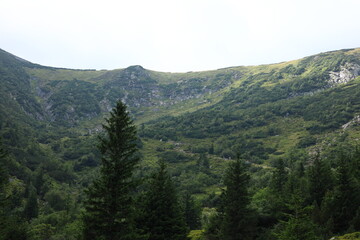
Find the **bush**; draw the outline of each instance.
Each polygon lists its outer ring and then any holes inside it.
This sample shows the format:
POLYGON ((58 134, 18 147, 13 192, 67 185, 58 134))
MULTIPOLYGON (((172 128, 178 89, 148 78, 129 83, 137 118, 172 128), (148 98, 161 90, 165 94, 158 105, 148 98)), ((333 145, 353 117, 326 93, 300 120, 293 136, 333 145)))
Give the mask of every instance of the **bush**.
POLYGON ((360 240, 360 232, 356 232, 354 233, 346 234, 346 235, 338 237, 331 238, 331 240, 360 240))
POLYGON ((307 136, 306 136, 301 139, 300 140, 298 144, 296 145, 300 148, 305 148, 316 144, 316 138, 310 135, 309 135, 307 136))
POLYGON ((187 162, 193 160, 185 154, 180 152, 174 151, 166 151, 164 152, 159 153, 159 157, 166 162, 170 163, 174 163, 187 162))

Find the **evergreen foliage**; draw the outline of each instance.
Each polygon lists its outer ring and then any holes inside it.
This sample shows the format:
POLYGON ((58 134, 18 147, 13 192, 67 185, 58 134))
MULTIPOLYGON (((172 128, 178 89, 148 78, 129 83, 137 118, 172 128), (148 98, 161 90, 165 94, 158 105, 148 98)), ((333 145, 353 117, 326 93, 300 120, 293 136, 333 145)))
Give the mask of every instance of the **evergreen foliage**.
POLYGON ((35 188, 31 185, 30 184, 29 196, 26 203, 24 210, 24 215, 25 219, 30 220, 33 218, 36 218, 38 215, 38 200, 35 188))
POLYGON ((3 235, 7 226, 6 215, 6 199, 5 188, 8 182, 9 177, 6 170, 6 162, 5 164, 6 153, 3 147, 2 140, 0 137, 0 230, 0 236, 3 235))
POLYGON ((350 167, 353 160, 351 157, 347 156, 343 153, 340 153, 338 157, 339 164, 337 170, 337 182, 335 188, 333 192, 329 193, 331 199, 325 207, 325 209, 330 216, 333 223, 332 232, 338 232, 343 233, 349 229, 351 220, 355 218, 358 209, 360 204, 360 189, 358 184, 356 184, 355 180, 352 173, 352 169, 350 167))
POLYGON ((304 200, 298 192, 297 194, 292 194, 289 207, 292 213, 287 215, 288 219, 287 221, 281 221, 275 228, 273 232, 273 237, 278 240, 321 240, 321 239, 318 227, 312 220, 309 215, 310 209, 309 207, 303 207, 304 203, 304 200))
POLYGON ((144 232, 148 234, 148 240, 166 240, 170 239, 175 240, 185 240, 188 232, 175 188, 166 169, 165 163, 161 161, 159 165, 159 170, 152 176, 149 188, 144 198, 144 212, 141 217, 141 224, 144 228, 144 232))
POLYGON ((276 162, 275 167, 271 181, 271 187, 274 191, 278 193, 282 193, 284 191, 286 183, 288 179, 288 174, 286 171, 285 167, 285 163, 283 159, 280 159, 276 162))
POLYGON ((0 136, 0 211, 2 212, 5 202, 5 187, 8 182, 9 178, 7 167, 7 161, 6 157, 7 155, 2 143, 2 139, 0 136))
MULTIPOLYGON (((18 240, 26 240, 28 236, 27 235, 27 224, 23 220, 21 214, 16 213, 14 210, 13 204, 17 207, 16 203, 15 198, 8 193, 9 183, 8 162, 8 154, 3 145, 1 137, 0 138, 0 240, 11 240, 9 239, 18 240)), ((37 217, 37 209, 35 209, 35 214, 37 217)))
POLYGON ((329 165, 327 164, 321 159, 319 154, 317 154, 314 159, 314 160, 313 164, 309 167, 309 186, 310 200, 311 202, 315 201, 318 207, 319 206, 320 207, 327 191, 331 190, 333 186, 333 182, 332 173, 329 165))
POLYGON ((229 165, 224 177, 224 184, 226 188, 223 191, 221 199, 221 205, 218 209, 218 214, 214 216, 210 225, 205 234, 211 239, 224 239, 228 240, 245 239, 253 239, 255 235, 255 230, 256 226, 254 213, 250 206, 250 195, 248 191, 250 177, 247 171, 244 161, 239 159, 229 165))
POLYGON ((125 105, 119 101, 114 109, 110 112, 110 116, 103 127, 106 135, 99 138, 99 148, 102 154, 102 163, 99 177, 93 183, 89 188, 87 192, 87 199, 85 203, 84 226, 84 235, 85 239, 127 239, 132 240, 137 239, 137 235, 134 222, 134 212, 132 192, 136 186, 133 176, 134 169, 140 160, 136 154, 137 148, 135 143, 136 139, 136 130, 129 116, 125 105))
POLYGON ((224 195, 223 199, 224 203, 224 221, 222 226, 222 230, 224 239, 229 240, 243 239, 245 240, 249 239, 253 239, 254 234, 255 230, 254 215, 252 209, 250 209, 250 195, 248 191, 250 177, 246 169, 245 162, 242 160, 238 159, 233 163, 231 163, 225 175, 224 180, 224 184, 226 188, 223 193, 224 195))
POLYGON ((35 177, 34 186, 36 189, 37 194, 43 196, 44 194, 43 190, 44 180, 44 171, 42 167, 40 167, 36 173, 35 177))
POLYGON ((268 194, 270 195, 268 198, 269 203, 266 210, 268 216, 274 219, 270 220, 271 224, 278 221, 283 218, 283 213, 287 211, 288 209, 286 205, 288 199, 287 199, 293 183, 291 182, 292 178, 290 178, 283 159, 279 159, 275 164, 272 170, 272 174, 269 183, 269 189, 268 194))
MULTIPOLYGON (((98 71, 59 69, 32 64, 0 50, 0 131, 5 147, 0 147, 0 239, 79 239, 84 225, 85 237, 89 239, 131 239, 145 238, 150 234, 148 227, 144 227, 146 208, 141 207, 143 202, 139 201, 134 205, 134 199, 151 189, 145 184, 137 186, 133 179, 134 166, 138 161, 136 154, 117 154, 127 152, 119 148, 120 138, 128 139, 127 134, 117 134, 117 120, 110 114, 99 148, 94 147, 101 119, 120 97, 125 100, 137 124, 141 124, 141 140, 136 141, 144 157, 136 176, 145 176, 155 168, 153 163, 160 159, 167 161, 172 184, 180 192, 190 192, 180 202, 183 217, 188 229, 198 228, 198 206, 203 209, 202 228, 207 230, 204 236, 207 240, 232 239, 239 228, 231 223, 244 224, 241 211, 234 207, 229 199, 239 198, 243 207, 244 201, 231 190, 240 186, 224 181, 225 165, 241 151, 241 157, 249 162, 248 206, 254 209, 257 219, 256 239, 329 239, 334 236, 360 230, 360 151, 358 145, 359 136, 360 88, 359 80, 360 48, 324 53, 291 62, 249 67, 234 67, 212 71, 181 73, 161 73, 147 70, 137 66, 111 71, 98 71), (335 82, 330 76, 347 76, 335 82), (318 148, 320 154, 310 158, 318 148), (86 196, 82 190, 90 185, 86 196), (80 218, 83 208, 85 217, 80 218), (103 162, 98 176, 99 165, 103 162)), ((249 212, 248 227, 241 230, 251 231, 255 225, 249 212)), ((201 229, 191 235, 200 239, 201 229)))
POLYGON ((188 192, 186 192, 183 197, 183 206, 184 212, 185 222, 187 226, 190 230, 194 230, 201 229, 201 224, 200 219, 201 209, 195 201, 193 196, 188 192))

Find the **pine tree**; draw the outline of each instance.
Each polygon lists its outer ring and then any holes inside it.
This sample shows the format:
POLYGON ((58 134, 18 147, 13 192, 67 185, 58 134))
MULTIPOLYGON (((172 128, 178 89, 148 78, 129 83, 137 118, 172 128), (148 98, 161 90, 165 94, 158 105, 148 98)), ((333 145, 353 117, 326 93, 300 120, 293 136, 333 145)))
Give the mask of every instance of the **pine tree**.
POLYGON ((24 215, 25 219, 30 220, 38 216, 38 201, 37 197, 36 190, 32 185, 30 185, 29 189, 29 196, 26 203, 24 210, 24 215))
POLYGON ((93 183, 86 192, 87 196, 85 203, 85 212, 83 217, 84 225, 84 235, 85 239, 106 239, 110 240, 119 239, 126 239, 133 240, 139 237, 136 231, 134 221, 134 207, 132 195, 134 189, 136 185, 133 177, 133 173, 139 160, 137 153, 136 140, 136 130, 129 116, 125 105, 119 101, 116 106, 110 113, 110 117, 105 119, 106 123, 103 127, 105 131, 105 135, 99 138, 99 149, 102 155, 102 164, 99 177, 93 183))
MULTIPOLYGON (((0 137, 0 235, 3 235, 6 231, 5 230, 7 223, 6 218, 7 220, 6 211, 6 199, 5 188, 8 182, 9 177, 7 172, 6 165, 6 153, 3 147, 2 142, 0 137)), ((1 236, 0 237, 2 240, 1 236)))
POLYGON ((288 214, 288 221, 281 221, 275 228, 272 233, 275 239, 280 240, 319 240, 321 239, 318 226, 313 222, 309 215, 310 210, 311 212, 311 207, 304 207, 304 200, 302 197, 300 192, 292 194, 290 200, 289 209, 292 213, 288 214))
POLYGON ((166 170, 165 164, 161 161, 159 170, 152 176, 148 192, 146 193, 144 201, 144 212, 142 219, 145 233, 148 233, 148 240, 186 240, 187 230, 182 212, 178 200, 175 188, 166 170))
POLYGON ((44 180, 44 172, 42 167, 38 168, 40 169, 37 169, 35 177, 34 186, 36 189, 38 195, 40 196, 44 196, 43 187, 45 181, 44 180))
POLYGON ((356 183, 351 173, 353 171, 350 167, 350 159, 342 154, 341 153, 339 162, 338 173, 337 185, 334 192, 334 199, 332 211, 333 218, 334 224, 334 232, 344 232, 349 227, 349 223, 355 216, 360 203, 359 190, 356 185, 356 183))
POLYGON ((309 177, 308 175, 309 183, 309 191, 311 199, 310 198, 311 202, 315 201, 318 206, 321 207, 321 204, 326 192, 330 190, 332 186, 332 175, 331 170, 329 166, 325 164, 323 160, 321 160, 319 155, 316 155, 313 164, 309 169, 309 177))
POLYGON ((209 159, 208 158, 205 153, 201 153, 197 161, 197 165, 200 171, 201 171, 207 174, 209 173, 210 165, 209 159))
POLYGON ((253 213, 249 206, 250 202, 250 197, 248 191, 248 186, 250 178, 248 172, 247 174, 245 163, 238 158, 235 162, 231 163, 225 175, 224 183, 226 188, 223 192, 223 212, 224 212, 222 228, 221 228, 223 239, 230 240, 234 240, 243 239, 241 240, 253 239, 254 228, 253 213))
POLYGON ((201 211, 200 207, 196 204, 194 199, 190 194, 189 192, 186 192, 183 199, 184 211, 184 215, 186 224, 190 230, 194 230, 202 228, 201 227, 200 217, 201 211))
POLYGON ((16 240, 18 239, 24 240, 28 239, 27 232, 27 225, 20 216, 12 211, 11 202, 12 198, 5 193, 5 189, 9 182, 9 175, 7 167, 8 165, 8 154, 4 148, 2 144, 2 140, 0 136, 0 240, 7 240, 12 239, 16 240))
POLYGON ((269 204, 268 214, 278 220, 283 218, 283 213, 289 209, 286 205, 287 199, 289 195, 287 191, 295 191, 294 186, 295 184, 294 179, 295 175, 289 176, 287 169, 285 167, 285 163, 283 159, 279 159, 275 164, 269 184, 269 190, 271 194, 271 200, 269 204))
POLYGON ((270 185, 272 190, 279 194, 282 194, 286 183, 288 178, 288 173, 286 172, 285 165, 284 161, 281 159, 279 159, 276 163, 274 172, 273 173, 270 185))
POLYGON ((212 143, 208 151, 210 155, 211 154, 214 154, 214 143, 212 143))
POLYGON ((2 143, 2 139, 0 137, 0 212, 3 208, 5 203, 5 187, 8 182, 9 178, 7 168, 6 169, 7 162, 7 158, 6 160, 7 155, 5 150, 3 147, 2 143))

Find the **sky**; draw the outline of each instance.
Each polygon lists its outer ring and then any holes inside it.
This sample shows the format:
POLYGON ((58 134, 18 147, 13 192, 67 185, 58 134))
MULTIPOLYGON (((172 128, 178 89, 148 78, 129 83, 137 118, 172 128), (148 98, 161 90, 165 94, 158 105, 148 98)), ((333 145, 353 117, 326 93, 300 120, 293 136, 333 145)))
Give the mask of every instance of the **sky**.
POLYGON ((322 52, 350 48, 360 47, 360 20, 359 16, 360 0, 147 0, 0 0, 0 48, 34 63, 48 66, 79 69, 111 69, 125 68, 132 65, 141 65, 147 69, 166 72, 181 72, 211 70, 231 66, 268 64, 297 59, 322 52))

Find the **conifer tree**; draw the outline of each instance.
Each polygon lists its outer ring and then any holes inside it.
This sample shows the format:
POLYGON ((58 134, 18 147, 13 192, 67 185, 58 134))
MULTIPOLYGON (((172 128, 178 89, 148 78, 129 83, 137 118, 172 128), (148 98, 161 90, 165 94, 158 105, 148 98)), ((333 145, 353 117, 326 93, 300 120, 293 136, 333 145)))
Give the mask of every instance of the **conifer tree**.
POLYGON ((36 189, 37 193, 39 196, 43 196, 44 194, 43 190, 43 186, 45 181, 44 180, 44 172, 43 167, 39 167, 41 168, 37 169, 35 177, 34 186, 36 189))
POLYGON ((284 160, 280 159, 276 162, 274 173, 273 171, 273 173, 271 181, 270 186, 272 190, 279 194, 282 194, 286 183, 288 178, 288 173, 286 172, 284 160))
POLYGON ((291 195, 289 202, 289 207, 292 214, 286 214, 289 220, 285 221, 281 221, 275 228, 272 233, 275 239, 280 240, 321 240, 320 233, 317 225, 313 222, 309 215, 310 210, 311 212, 311 207, 304 207, 304 200, 302 196, 301 192, 296 192, 291 195))
POLYGON ((8 165, 8 154, 6 150, 5 150, 3 146, 1 136, 0 138, 0 240, 6 240, 13 239, 15 240, 19 239, 24 240, 28 239, 27 232, 27 225, 20 216, 16 213, 12 212, 11 203, 11 197, 5 194, 5 189, 9 182, 9 175, 7 167, 8 165))
POLYGON ((8 174, 6 166, 6 152, 2 144, 2 140, 0 137, 0 212, 3 208, 5 203, 5 187, 8 182, 9 177, 8 174))
POLYGON ((360 231, 360 206, 359 206, 356 212, 355 217, 351 220, 350 224, 351 224, 350 228, 351 228, 355 231, 360 231))
POLYGON ((38 216, 38 202, 37 197, 36 190, 30 183, 29 192, 29 196, 26 203, 24 210, 24 215, 25 219, 30 220, 38 216))
POLYGON ((160 161, 160 169, 152 176, 148 192, 146 193, 144 201, 144 212, 142 219, 145 232, 148 233, 148 240, 186 240, 187 230, 182 212, 178 200, 175 188, 168 174, 164 163, 160 161))
POLYGON ((289 209, 286 205, 287 199, 289 195, 287 191, 294 191, 295 185, 298 184, 294 180, 295 175, 289 176, 287 169, 285 168, 285 164, 284 160, 280 159, 276 161, 269 184, 269 188, 271 195, 271 200, 269 203, 269 215, 273 217, 278 220, 283 218, 283 213, 289 209))
POLYGON ((320 157, 319 155, 316 155, 313 164, 309 169, 309 191, 311 199, 311 201, 315 201, 318 206, 320 207, 326 192, 331 189, 332 185, 332 175, 330 167, 324 163, 324 162, 320 157))
POLYGON ((201 211, 200 207, 197 206, 194 199, 190 194, 189 192, 186 192, 183 198, 183 202, 184 214, 186 224, 190 230, 200 229, 201 227, 200 217, 201 211))
POLYGON ((136 185, 133 177, 133 173, 139 160, 137 153, 136 140, 136 130, 129 116, 125 105, 119 101, 116 106, 110 113, 110 117, 105 119, 106 123, 103 127, 105 131, 105 135, 99 138, 99 149, 102 155, 101 159, 102 163, 99 177, 93 183, 87 191, 87 199, 85 202, 85 212, 83 217, 84 225, 84 235, 85 239, 109 239, 107 240, 124 239, 133 240, 139 237, 135 228, 132 192, 136 185))
POLYGON ((6 160, 6 153, 3 147, 2 142, 0 137, 0 234, 4 236, 5 231, 4 230, 7 224, 5 211, 6 205, 5 187, 8 182, 9 177, 8 176, 5 162, 6 160))
POLYGON ((350 169, 350 159, 342 154, 340 154, 340 158, 339 162, 338 173, 337 186, 335 187, 333 205, 332 209, 332 213, 334 224, 334 232, 341 232, 345 231, 349 227, 349 223, 355 216, 360 203, 359 190, 356 185, 355 181, 351 173, 352 169, 350 169))
POLYGON ((250 198, 248 190, 248 186, 250 178, 248 172, 247 174, 245 163, 238 158, 235 162, 231 163, 225 175, 224 183, 226 188, 223 192, 223 213, 224 213, 222 226, 221 231, 224 239, 229 240, 236 240, 241 239, 245 240, 249 239, 253 239, 254 228, 255 226, 253 215, 253 213, 249 206, 250 202, 250 198))
POLYGON ((200 171, 201 171, 207 174, 209 173, 210 165, 209 159, 208 158, 205 153, 201 153, 197 161, 197 165, 200 171))

